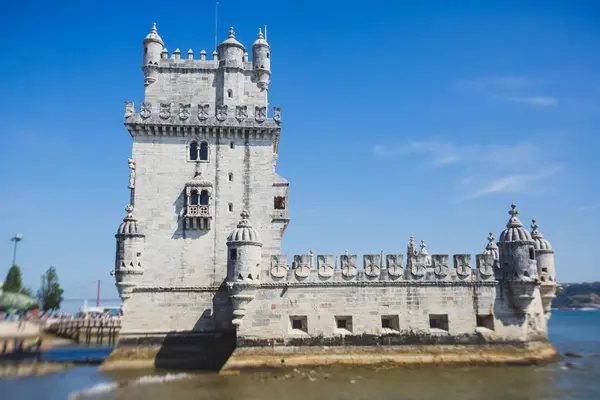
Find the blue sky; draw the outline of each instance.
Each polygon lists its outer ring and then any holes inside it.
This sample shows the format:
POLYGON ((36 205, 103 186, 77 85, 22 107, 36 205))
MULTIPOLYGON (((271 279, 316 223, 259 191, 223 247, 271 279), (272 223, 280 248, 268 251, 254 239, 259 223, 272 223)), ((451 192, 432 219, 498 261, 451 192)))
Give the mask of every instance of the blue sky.
MULTIPOLYGON (((595 256, 600 218, 600 134, 600 5, 593 1, 481 1, 426 2, 268 1, 256 2, 221 0, 219 7, 219 42, 226 38, 228 26, 234 25, 238 39, 250 47, 258 28, 267 23, 272 53, 271 105, 282 106, 283 129, 277 171, 290 181, 290 210, 292 221, 283 240, 283 252, 290 255, 314 249, 316 253, 341 254, 347 248, 353 253, 404 252, 410 233, 426 241, 430 253, 478 253, 485 247, 489 230, 498 236, 506 223, 511 202, 516 202, 524 224, 536 217, 542 232, 555 248, 559 281, 600 280, 595 256)), ((123 125, 124 100, 143 101, 142 40, 155 20, 168 50, 214 50, 214 1, 165 4, 157 1, 91 2, 1 2, 3 52, 2 74, 0 172, 0 275, 5 276, 12 258, 12 234, 23 233, 18 256, 26 284, 37 289, 39 277, 50 264, 56 267, 68 298, 94 297, 96 279, 102 279, 102 297, 117 297, 110 273, 114 260, 114 232, 122 219, 129 195, 127 159, 131 151, 131 139, 123 125)))

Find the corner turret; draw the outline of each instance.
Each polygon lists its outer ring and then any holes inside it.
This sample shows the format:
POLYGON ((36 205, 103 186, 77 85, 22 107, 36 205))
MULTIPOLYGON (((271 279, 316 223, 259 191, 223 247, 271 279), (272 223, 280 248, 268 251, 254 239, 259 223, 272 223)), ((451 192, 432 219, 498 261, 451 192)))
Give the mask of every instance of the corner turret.
POLYGON ((227 284, 230 289, 230 298, 232 302, 233 309, 232 324, 239 328, 246 311, 247 304, 254 299, 254 292, 258 283, 260 282, 260 266, 262 255, 262 241, 260 235, 251 225, 248 211, 244 209, 241 215, 242 218, 235 229, 231 232, 227 239, 228 254, 227 255, 227 284))
POLYGON ((235 30, 230 26, 228 34, 228 39, 219 44, 217 48, 219 63, 219 67, 242 69, 243 67, 243 57, 246 50, 244 46, 240 42, 235 39, 235 30))
POLYGON ((133 206, 129 205, 126 208, 127 214, 120 225, 115 236, 117 240, 117 253, 115 263, 115 268, 110 274, 115 276, 117 288, 122 301, 125 302, 131 295, 133 288, 137 286, 144 272, 142 265, 142 254, 145 240, 145 236, 139 229, 137 220, 133 214, 133 206))
POLYGON ((536 220, 533 218, 531 227, 532 229, 531 235, 534 241, 535 255, 537 263, 538 273, 541 281, 541 285, 540 289, 544 311, 548 316, 551 308, 552 301, 556 296, 556 291, 559 285, 554 281, 556 281, 554 257, 554 251, 549 241, 545 239, 539 230, 536 220))
POLYGON ((144 72, 145 79, 144 81, 146 87, 156 81, 156 77, 158 73, 158 65, 164 45, 162 40, 157 31, 156 23, 153 23, 151 31, 145 38, 143 41, 144 51, 143 64, 142 69, 144 72))
POLYGON ((537 264, 535 258, 534 241, 517 216, 518 211, 513 203, 509 212, 511 216, 506 225, 506 229, 501 233, 499 242, 497 243, 499 247, 500 267, 502 271, 503 280, 508 283, 509 296, 515 308, 521 312, 525 312, 535 297, 535 293, 539 284, 537 277, 537 264))
POLYGON ((259 88, 263 89, 267 89, 270 82, 271 71, 270 66, 270 54, 271 50, 269 45, 264 37, 260 27, 259 29, 258 36, 252 47, 253 61, 253 67, 256 72, 257 79, 259 88))

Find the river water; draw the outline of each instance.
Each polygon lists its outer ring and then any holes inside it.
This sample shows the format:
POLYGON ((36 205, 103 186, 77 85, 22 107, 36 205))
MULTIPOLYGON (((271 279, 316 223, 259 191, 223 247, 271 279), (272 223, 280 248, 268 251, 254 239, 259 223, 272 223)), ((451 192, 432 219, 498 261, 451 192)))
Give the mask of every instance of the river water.
POLYGON ((550 339, 561 353, 572 352, 581 354, 583 358, 567 358, 551 365, 524 367, 450 367, 404 368, 383 369, 379 367, 360 368, 336 367, 242 373, 237 376, 222 376, 212 373, 195 373, 140 371, 133 373, 100 373, 96 367, 77 367, 64 372, 40 377, 0 380, 0 399, 13 400, 113 399, 174 400, 208 399, 241 400, 296 400, 317 399, 336 400, 340 399, 391 400, 443 399, 448 400, 538 400, 567 399, 600 400, 600 312, 568 311, 554 311, 550 323, 550 339))

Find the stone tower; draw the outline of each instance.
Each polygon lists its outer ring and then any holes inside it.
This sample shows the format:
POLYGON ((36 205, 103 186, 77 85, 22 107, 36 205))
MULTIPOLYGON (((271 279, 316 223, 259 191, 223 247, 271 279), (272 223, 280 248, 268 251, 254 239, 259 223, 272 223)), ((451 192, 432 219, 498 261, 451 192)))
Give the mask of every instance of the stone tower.
POLYGON ((275 173, 281 126, 281 112, 276 106, 271 114, 267 111, 271 50, 261 31, 252 47, 253 60, 249 60, 245 47, 236 39, 234 30, 230 27, 227 39, 219 44, 211 60, 204 49, 197 60, 191 48, 183 60, 178 48, 170 57, 155 24, 143 41, 144 100, 138 111, 132 102, 126 102, 125 125, 133 139, 131 165, 134 178, 130 179, 131 199, 129 214, 136 216, 136 228, 145 235, 142 239, 144 251, 136 251, 132 257, 143 266, 143 275, 136 275, 136 287, 123 297, 128 311, 123 323, 122 338, 160 331, 182 331, 209 332, 232 323, 228 315, 222 322, 219 316, 227 314, 230 301, 219 291, 227 279, 228 253, 227 235, 237 226, 240 212, 247 210, 257 231, 261 232, 262 246, 254 256, 261 258, 257 263, 267 265, 272 255, 280 254, 280 243, 288 223, 288 182, 275 173))

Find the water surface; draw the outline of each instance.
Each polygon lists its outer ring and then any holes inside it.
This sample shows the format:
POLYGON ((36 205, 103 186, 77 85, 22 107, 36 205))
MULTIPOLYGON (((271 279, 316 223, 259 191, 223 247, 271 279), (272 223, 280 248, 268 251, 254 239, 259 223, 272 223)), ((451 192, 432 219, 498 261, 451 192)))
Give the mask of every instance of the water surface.
POLYGON ((195 373, 140 371, 125 373, 100 373, 96 367, 78 367, 53 375, 0 381, 0 397, 13 400, 38 399, 56 400, 71 399, 132 399, 155 400, 161 399, 178 400, 204 399, 249 400, 363 399, 368 400, 400 399, 489 400, 538 400, 569 399, 600 400, 600 312, 554 311, 550 323, 550 339, 561 353, 570 352, 580 353, 583 358, 567 358, 563 361, 545 366, 517 367, 440 367, 410 368, 352 367, 308 368, 262 372, 242 373, 238 376, 222 376, 212 373, 195 373))

